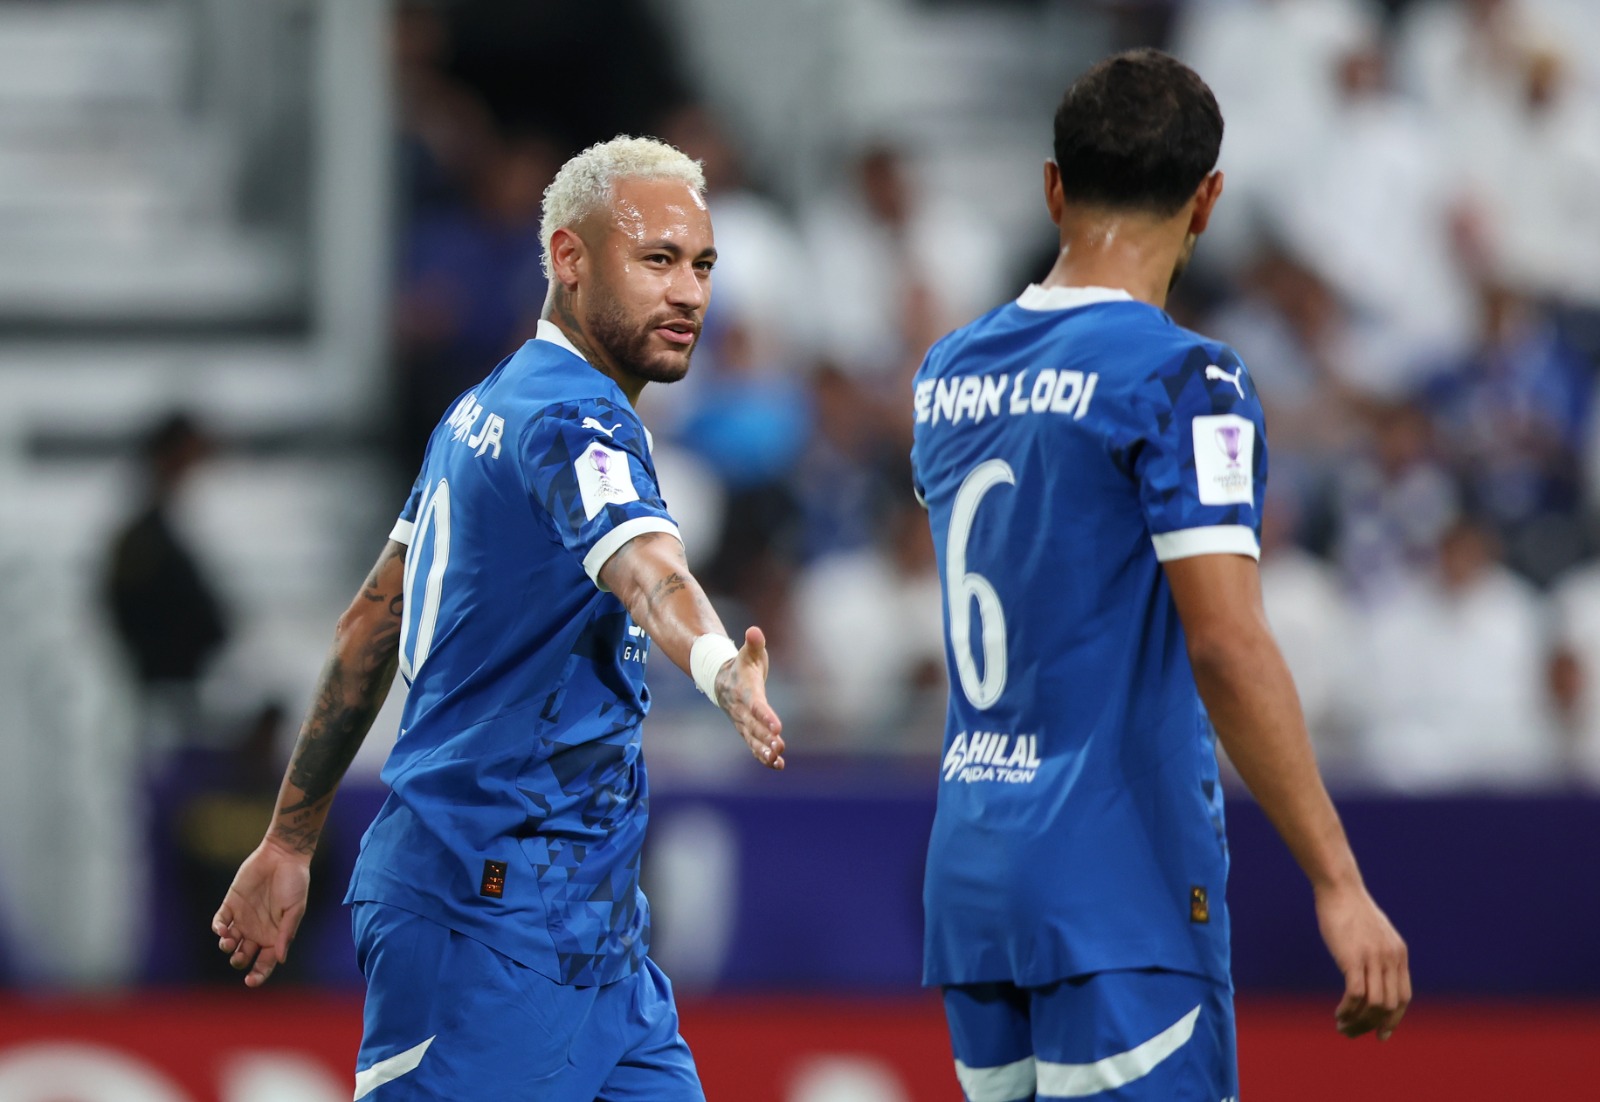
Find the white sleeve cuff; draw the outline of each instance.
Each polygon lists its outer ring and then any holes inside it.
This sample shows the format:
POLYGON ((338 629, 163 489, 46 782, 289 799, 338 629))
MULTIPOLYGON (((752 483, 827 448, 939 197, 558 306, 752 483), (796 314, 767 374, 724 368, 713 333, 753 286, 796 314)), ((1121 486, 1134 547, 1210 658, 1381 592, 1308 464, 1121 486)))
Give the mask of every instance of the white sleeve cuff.
POLYGON ((1162 562, 1208 554, 1240 554, 1259 560, 1260 548, 1255 533, 1250 527, 1242 525, 1219 525, 1152 534, 1152 540, 1157 559, 1162 562))
POLYGON ((639 517, 625 522, 612 529, 594 544, 583 560, 583 568, 597 587, 605 592, 608 588, 600 581, 599 573, 609 559, 628 542, 639 535, 654 532, 667 533, 681 540, 678 528, 671 520, 659 517, 639 517))
POLYGON ((415 522, 400 518, 395 523, 389 535, 390 540, 409 546, 412 540, 415 526, 415 522))

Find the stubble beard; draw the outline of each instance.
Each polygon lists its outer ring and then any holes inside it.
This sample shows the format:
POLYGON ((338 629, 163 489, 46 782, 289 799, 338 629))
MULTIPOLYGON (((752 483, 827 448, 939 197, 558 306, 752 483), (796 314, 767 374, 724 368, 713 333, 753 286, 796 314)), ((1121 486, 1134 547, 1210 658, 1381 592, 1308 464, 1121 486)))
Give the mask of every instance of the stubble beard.
POLYGON ((651 350, 654 325, 641 326, 630 318, 620 302, 606 290, 597 288, 587 327, 593 340, 620 370, 645 382, 668 383, 679 381, 687 374, 694 344, 681 354, 666 350, 651 350))

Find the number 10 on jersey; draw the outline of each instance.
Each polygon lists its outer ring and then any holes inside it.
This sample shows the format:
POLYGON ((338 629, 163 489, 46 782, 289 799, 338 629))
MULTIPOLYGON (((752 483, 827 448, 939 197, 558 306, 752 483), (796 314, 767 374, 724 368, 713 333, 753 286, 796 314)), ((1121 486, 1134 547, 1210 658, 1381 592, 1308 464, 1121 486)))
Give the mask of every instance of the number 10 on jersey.
POLYGON ((403 581, 404 601, 398 659, 399 670, 409 686, 429 654, 437 625, 445 571, 449 563, 451 520, 449 483, 442 479, 422 499, 405 562, 403 581), (412 627, 413 609, 417 612, 416 627, 412 627), (420 593, 418 583, 418 573, 423 575, 420 593), (425 572, 420 569, 426 559, 428 564, 425 572))

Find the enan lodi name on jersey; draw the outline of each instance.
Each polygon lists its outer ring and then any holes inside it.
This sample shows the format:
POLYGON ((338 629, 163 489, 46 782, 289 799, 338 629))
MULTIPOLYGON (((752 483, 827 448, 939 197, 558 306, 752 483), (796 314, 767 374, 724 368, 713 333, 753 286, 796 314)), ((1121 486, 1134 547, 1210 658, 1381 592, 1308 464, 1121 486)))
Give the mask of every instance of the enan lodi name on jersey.
POLYGON ((481 457, 492 449, 492 458, 499 459, 505 423, 502 417, 489 412, 481 428, 477 428, 477 422, 484 417, 485 409, 477 400, 474 392, 464 396, 449 416, 446 423, 452 429, 452 440, 465 444, 475 450, 474 455, 481 457))
POLYGON ((962 783, 993 781, 1004 783, 1030 783, 1042 762, 1037 753, 1037 734, 1014 735, 1001 732, 973 731, 970 736, 965 731, 957 735, 944 756, 942 768, 944 781, 962 783))
POLYGON ((922 381, 914 388, 916 423, 960 425, 964 420, 977 424, 990 417, 1005 415, 1044 414, 1067 415, 1078 421, 1088 413, 1100 374, 1042 368, 1032 372, 971 375, 922 381))

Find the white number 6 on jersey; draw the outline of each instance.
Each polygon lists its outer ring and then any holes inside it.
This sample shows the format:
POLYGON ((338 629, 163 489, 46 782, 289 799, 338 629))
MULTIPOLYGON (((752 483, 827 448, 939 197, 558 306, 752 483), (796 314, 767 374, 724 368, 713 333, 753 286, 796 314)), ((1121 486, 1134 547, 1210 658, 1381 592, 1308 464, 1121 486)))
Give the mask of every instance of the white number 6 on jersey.
POLYGON ((966 570, 967 547, 981 499, 998 484, 1015 485, 1016 479, 1011 466, 1002 459, 991 459, 978 464, 963 481, 955 497, 948 529, 946 551, 946 589, 948 596, 949 630, 962 690, 975 709, 986 709, 995 704, 1003 693, 1007 678, 1006 634, 1003 608, 995 588, 983 575, 966 570), (971 611, 973 599, 977 602, 985 671, 980 678, 973 650, 971 611))

